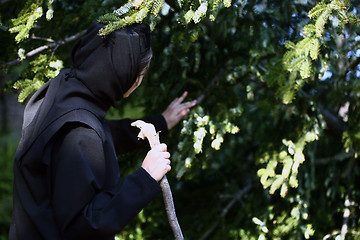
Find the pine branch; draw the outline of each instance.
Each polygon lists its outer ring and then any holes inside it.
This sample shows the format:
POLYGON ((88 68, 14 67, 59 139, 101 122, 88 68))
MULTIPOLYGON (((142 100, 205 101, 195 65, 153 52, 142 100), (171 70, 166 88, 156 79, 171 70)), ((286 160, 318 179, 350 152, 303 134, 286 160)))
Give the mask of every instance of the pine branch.
POLYGON ((153 5, 153 9, 152 7, 151 13, 155 16, 157 16, 162 7, 164 3, 164 0, 155 0, 154 4, 153 5))
MULTIPOLYGON (((317 106, 325 121, 327 126, 331 133, 332 133, 336 136, 341 137, 343 132, 347 130, 347 128, 336 115, 331 112, 323 107, 319 102, 317 105, 317 106)), ((312 98, 310 97, 312 96, 301 89, 298 92, 304 96, 305 97, 309 99, 312 98)))
POLYGON ((283 56, 284 67, 285 66, 289 72, 300 73, 302 79, 310 77, 312 61, 317 60, 320 53, 321 44, 320 42, 323 37, 325 25, 328 21, 330 16, 333 14, 340 20, 340 24, 353 23, 357 24, 360 20, 357 17, 347 13, 348 9, 343 1, 335 0, 327 4, 323 2, 319 3, 309 11, 308 16, 314 23, 310 23, 305 26, 303 32, 304 38, 295 45, 291 42, 286 43, 285 47, 289 50, 283 56))
POLYGON ((289 51, 285 52, 285 53, 283 57, 283 63, 287 68, 290 72, 290 67, 289 67, 292 61, 295 57, 296 53, 296 51, 289 51))
POLYGON ((315 33, 316 32, 316 28, 314 24, 308 24, 304 27, 303 32, 303 34, 307 37, 309 37, 315 33))
POLYGON ((53 39, 41 37, 31 36, 30 39, 39 40, 41 40, 53 43, 55 42, 53 39))
POLYGON ((322 12, 326 10, 327 6, 325 3, 321 2, 319 3, 313 8, 309 11, 308 15, 310 19, 314 17, 315 17, 319 16, 322 12))
MULTIPOLYGON (((339 235, 340 233, 340 231, 336 231, 330 234, 326 234, 328 235, 324 236, 323 240, 326 240, 339 235)), ((360 231, 348 231, 349 234, 360 236, 360 231)))
POLYGON ((135 23, 141 23, 150 13, 156 17, 161 8, 165 0, 133 0, 126 3, 112 13, 108 13, 104 15, 99 18, 99 22, 105 24, 105 28, 101 29, 99 32, 99 36, 104 36, 109 34, 114 31, 135 23))
POLYGON ((33 2, 30 0, 28 0, 25 4, 24 8, 19 13, 17 18, 11 20, 12 27, 9 28, 9 32, 12 33, 17 33, 15 37, 15 41, 18 43, 29 37, 29 33, 32 28, 37 21, 43 14, 42 1, 38 2, 33 2))
POLYGON ((297 58, 296 58, 291 62, 290 62, 288 66, 288 69, 291 73, 291 71, 295 71, 298 70, 303 63, 306 59, 306 57, 302 56, 297 58))
MULTIPOLYGON (((77 39, 86 33, 86 30, 84 30, 82 31, 64 39, 64 40, 57 41, 53 43, 39 47, 25 54, 25 59, 31 57, 44 51, 48 49, 56 48, 62 45, 64 45, 68 43, 77 39)), ((7 67, 11 67, 16 65, 23 61, 24 60, 19 58, 17 59, 6 63, 7 67)))
POLYGON ((314 37, 311 43, 310 52, 310 56, 312 60, 316 60, 317 59, 320 52, 320 43, 319 39, 315 38, 314 37))
POLYGON ((208 238, 213 231, 217 228, 221 221, 227 214, 237 201, 239 201, 243 196, 245 194, 250 190, 252 186, 251 182, 249 182, 245 187, 234 194, 232 199, 226 206, 222 211, 217 220, 202 236, 200 239, 200 240, 204 240, 208 238))
POLYGON ((352 151, 350 152, 341 152, 333 156, 325 158, 322 158, 316 159, 316 164, 322 165, 326 165, 332 162, 341 162, 347 159, 355 157, 354 156, 354 152, 352 151))
MULTIPOLYGON (((161 9, 164 4, 165 0, 131 0, 112 13, 108 13, 99 18, 99 22, 105 24, 105 28, 100 30, 99 35, 104 36, 109 34, 114 31, 135 23, 140 23, 146 19, 151 21, 151 17, 153 16, 157 17, 161 9)), ((186 18, 179 23, 188 24, 192 20, 196 23, 198 23, 204 19, 208 18, 213 21, 216 18, 214 13, 223 7, 231 7, 231 0, 201 1, 199 3, 188 1, 185 5, 191 4, 190 8, 182 6, 183 4, 181 0, 178 1, 174 0, 167 0, 166 3, 174 10, 179 12, 181 18, 186 18)))
POLYGON ((316 33, 317 37, 322 37, 324 31, 324 27, 326 23, 332 12, 332 9, 326 9, 318 18, 316 21, 315 25, 316 29, 316 33))
POLYGON ((18 98, 18 102, 22 103, 23 102, 24 102, 26 98, 41 87, 44 83, 43 81, 42 81, 26 79, 24 80, 20 80, 16 82, 13 86, 14 89, 22 89, 19 94, 18 98))
POLYGON ((301 64, 300 69, 300 74, 303 79, 310 77, 311 69, 312 63, 311 65, 311 60, 310 60, 307 58, 305 58, 305 61, 301 64))

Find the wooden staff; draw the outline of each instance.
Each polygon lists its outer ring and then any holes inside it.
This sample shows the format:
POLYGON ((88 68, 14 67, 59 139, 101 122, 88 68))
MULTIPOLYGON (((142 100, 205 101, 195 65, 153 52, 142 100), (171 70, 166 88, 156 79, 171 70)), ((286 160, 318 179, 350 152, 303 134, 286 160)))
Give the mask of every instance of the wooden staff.
MULTIPOLYGON (((160 181, 160 186, 162 190, 165 207, 168 218, 168 220, 176 240, 184 240, 184 239, 178 220, 176 215, 174 203, 170 186, 166 176, 164 176, 160 181)), ((137 120, 130 125, 140 129, 140 133, 138 134, 138 138, 143 139, 147 138, 149 142, 151 149, 160 144, 159 136, 155 129, 153 125, 145 122, 141 120, 137 120)))

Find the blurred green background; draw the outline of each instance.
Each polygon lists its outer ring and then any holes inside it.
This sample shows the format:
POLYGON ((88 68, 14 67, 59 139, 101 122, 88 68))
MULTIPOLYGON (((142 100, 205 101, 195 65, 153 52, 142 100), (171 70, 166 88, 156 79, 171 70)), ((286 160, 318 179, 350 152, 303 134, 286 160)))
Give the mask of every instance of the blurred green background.
MULTIPOLYGON (((168 175, 173 192, 178 218, 186 239, 260 239, 351 239, 360 239, 360 164, 359 160, 360 146, 360 38, 359 1, 298 0, 288 1, 254 0, 225 1, 215 0, 194 1, 188 0, 150 0, 132 2, 132 7, 125 9, 129 22, 139 20, 148 22, 152 28, 152 46, 154 55, 149 72, 139 89, 107 114, 109 118, 138 117, 161 113, 171 101, 187 90, 189 100, 196 99, 202 100, 183 122, 161 139, 167 144, 172 156, 172 170, 168 175)), ((70 67, 70 51, 75 41, 94 20, 117 9, 128 1, 98 0, 80 1, 56 0, 28 1, 6 0, 0 2, 0 88, 1 129, 0 144, 0 239, 6 239, 11 215, 12 170, 13 158, 20 135, 23 108, 28 98, 45 82, 57 74, 60 69, 70 67)), ((142 211, 117 237, 121 239, 173 239, 160 196, 142 211)), ((148 149, 118 156, 122 176, 126 176, 139 166, 148 149)), ((108 22, 114 27, 121 21, 119 17, 111 15, 108 22)))

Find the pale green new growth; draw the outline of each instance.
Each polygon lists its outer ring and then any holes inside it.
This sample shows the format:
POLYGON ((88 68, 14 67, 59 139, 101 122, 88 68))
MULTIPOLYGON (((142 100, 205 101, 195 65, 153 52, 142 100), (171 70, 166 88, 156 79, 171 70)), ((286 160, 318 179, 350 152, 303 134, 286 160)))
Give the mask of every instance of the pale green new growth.
POLYGON ((313 130, 309 130, 304 129, 305 134, 298 141, 294 143, 294 141, 283 139, 284 149, 279 153, 275 153, 272 155, 265 155, 260 161, 268 164, 265 168, 259 169, 257 173, 260 178, 260 181, 265 189, 270 187, 269 193, 274 194, 276 190, 280 189, 280 195, 285 198, 289 187, 295 188, 299 186, 298 185, 297 177, 299 166, 305 161, 304 150, 307 144, 317 140, 319 131, 319 127, 316 123, 313 130), (275 173, 279 167, 283 166, 282 167, 281 173, 275 173))
MULTIPOLYGON (((99 18, 99 22, 103 23, 106 25, 104 29, 100 30, 99 35, 103 36, 107 35, 116 30, 129 25, 146 21, 152 21, 152 27, 155 23, 152 18, 157 17, 164 4, 164 0, 134 0, 126 3, 112 13, 105 14, 99 18)), ((183 24, 187 24, 191 22, 198 23, 204 19, 208 18, 212 21, 215 20, 217 11, 222 8, 231 6, 231 0, 224 0, 221 2, 220 0, 210 1, 205 1, 199 2, 200 1, 186 2, 187 7, 183 9, 178 21, 183 24)), ((181 9, 185 3, 180 0, 176 2, 181 9)))
POLYGON ((287 89, 290 91, 283 94, 288 97, 284 102, 289 104, 294 96, 293 91, 301 87, 304 82, 312 75, 312 62, 318 60, 321 49, 325 28, 325 24, 329 23, 330 16, 337 17, 341 25, 351 22, 352 23, 359 24, 359 18, 358 18, 348 11, 347 5, 342 1, 330 1, 330 3, 320 2, 309 11, 308 15, 311 20, 311 22, 304 27, 303 34, 303 38, 297 43, 287 42, 285 46, 288 50, 283 57, 283 64, 288 71, 295 75, 299 74, 301 80, 295 81, 293 85, 287 89))
POLYGON ((19 102, 23 102, 29 97, 44 84, 47 80, 55 77, 60 71, 63 67, 63 63, 61 60, 51 59, 50 56, 45 55, 41 54, 37 58, 30 63, 32 67, 32 75, 33 79, 29 79, 19 80, 13 85, 13 88, 21 90, 18 99, 19 102))
MULTIPOLYGON (((28 38, 29 36, 30 31, 33 27, 37 20, 43 16, 43 1, 38 1, 34 2, 30 0, 28 0, 25 5, 25 6, 22 11, 18 14, 18 18, 12 19, 12 27, 8 30, 12 33, 17 33, 16 37, 15 38, 16 42, 18 43, 28 38)), ((46 18, 48 21, 52 19, 53 13, 52 4, 53 0, 47 0, 46 3, 48 9, 46 13, 46 18)))

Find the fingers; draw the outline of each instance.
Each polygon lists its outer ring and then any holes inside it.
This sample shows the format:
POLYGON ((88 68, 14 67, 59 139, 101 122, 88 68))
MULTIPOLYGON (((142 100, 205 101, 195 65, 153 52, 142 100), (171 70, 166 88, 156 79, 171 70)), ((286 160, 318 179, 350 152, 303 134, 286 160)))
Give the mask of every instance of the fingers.
POLYGON ((159 144, 149 151, 142 164, 142 166, 156 181, 160 181, 165 174, 171 170, 171 167, 170 154, 167 150, 167 145, 165 144, 159 144))
POLYGON ((179 97, 173 100, 171 103, 162 114, 164 117, 166 121, 169 130, 171 129, 178 124, 180 120, 189 114, 190 110, 190 108, 194 107, 197 103, 197 101, 196 100, 185 102, 183 102, 186 97, 189 93, 187 91, 183 91, 185 92, 179 97))
POLYGON ((178 98, 178 101, 181 103, 186 97, 188 93, 189 92, 185 91, 184 92, 181 97, 178 98))
POLYGON ((167 150, 167 145, 163 143, 160 144, 155 146, 152 150, 154 151, 158 151, 159 153, 159 157, 167 159, 169 159, 171 155, 170 154, 167 150))
POLYGON ((195 100, 182 103, 188 94, 188 93, 186 90, 180 97, 176 98, 170 103, 169 107, 176 108, 180 110, 181 111, 186 108, 190 108, 196 105, 197 101, 195 100))
POLYGON ((163 143, 159 143, 161 144, 155 146, 152 150, 159 151, 159 152, 163 152, 167 151, 167 145, 163 143))
POLYGON ((193 107, 197 104, 197 100, 190 101, 182 103, 183 99, 184 100, 182 97, 182 100, 177 102, 177 103, 172 105, 173 108, 177 109, 178 112, 182 112, 183 110, 192 108, 193 107))
POLYGON ((178 109, 178 114, 182 115, 180 116, 182 117, 186 116, 190 112, 190 108, 191 108, 196 105, 197 101, 196 100, 192 100, 194 101, 187 102, 180 105, 178 109))
POLYGON ((163 152, 163 154, 162 152, 160 156, 165 159, 169 159, 171 155, 170 154, 169 152, 163 152))
POLYGON ((166 151, 167 152, 163 152, 162 155, 164 166, 165 169, 163 170, 165 171, 164 174, 165 174, 171 170, 171 162, 170 158, 171 154, 170 153, 166 151))
POLYGON ((156 152, 159 154, 157 155, 159 158, 168 159, 172 156, 171 155, 167 150, 167 145, 163 143, 162 143, 158 145, 157 145, 152 149, 149 151, 156 152))
POLYGON ((170 171, 171 169, 171 165, 169 165, 171 164, 167 165, 166 169, 166 173, 170 171))
MULTIPOLYGON (((158 159, 159 163, 159 168, 162 168, 163 175, 164 175, 171 170, 171 160, 169 158, 165 157, 158 159)), ((170 157, 170 153, 168 156, 170 157)))
POLYGON ((170 171, 171 169, 171 161, 168 159, 167 159, 165 167, 166 167, 165 171, 166 169, 166 173, 170 171))
POLYGON ((197 101, 195 100, 187 102, 186 102, 181 105, 182 108, 184 109, 188 109, 196 105, 197 101))
POLYGON ((175 98, 171 104, 178 105, 182 103, 188 94, 187 90, 186 92, 185 90, 184 93, 179 97, 175 98))
POLYGON ((183 118, 187 116, 190 112, 190 109, 184 109, 184 110, 180 112, 180 117, 183 118))

